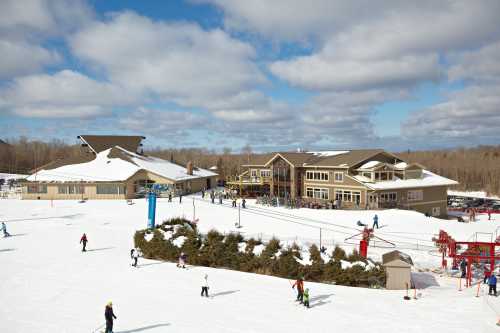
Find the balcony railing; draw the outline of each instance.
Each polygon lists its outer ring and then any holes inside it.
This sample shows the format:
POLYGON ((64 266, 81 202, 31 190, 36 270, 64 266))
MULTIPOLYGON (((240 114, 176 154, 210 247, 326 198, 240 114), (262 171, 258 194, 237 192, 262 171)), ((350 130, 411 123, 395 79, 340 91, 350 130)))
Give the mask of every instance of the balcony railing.
POLYGON ((269 184, 271 181, 271 177, 248 176, 237 176, 235 177, 228 177, 227 179, 227 183, 231 184, 252 185, 258 185, 269 184))

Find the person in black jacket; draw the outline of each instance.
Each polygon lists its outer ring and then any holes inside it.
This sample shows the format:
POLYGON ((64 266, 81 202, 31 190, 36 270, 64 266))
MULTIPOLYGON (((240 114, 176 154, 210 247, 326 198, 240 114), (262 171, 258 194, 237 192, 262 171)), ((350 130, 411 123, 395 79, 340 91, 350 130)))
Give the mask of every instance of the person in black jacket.
POLYGON ((113 333, 113 319, 117 319, 117 318, 114 314, 112 307, 112 303, 111 301, 106 305, 105 310, 105 314, 106 326, 105 333, 113 333))

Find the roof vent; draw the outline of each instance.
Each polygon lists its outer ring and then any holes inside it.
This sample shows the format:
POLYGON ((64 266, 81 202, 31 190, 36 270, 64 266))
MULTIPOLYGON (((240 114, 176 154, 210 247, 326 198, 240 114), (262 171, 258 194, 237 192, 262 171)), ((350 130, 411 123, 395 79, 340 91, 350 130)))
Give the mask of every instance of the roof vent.
POLYGON ((193 165, 192 161, 189 161, 187 164, 186 168, 187 170, 187 174, 189 175, 193 175, 193 165))

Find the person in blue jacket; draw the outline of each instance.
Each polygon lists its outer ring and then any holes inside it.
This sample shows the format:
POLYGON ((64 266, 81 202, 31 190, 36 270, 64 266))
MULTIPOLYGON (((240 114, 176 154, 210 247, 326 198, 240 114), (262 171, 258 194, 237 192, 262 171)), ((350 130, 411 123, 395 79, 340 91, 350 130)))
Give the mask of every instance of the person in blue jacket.
POLYGON ((1 230, 3 231, 4 237, 9 237, 10 235, 7 230, 6 224, 3 221, 1 224, 1 230))
POLYGON ((497 282, 497 278, 495 274, 492 274, 489 278, 488 282, 489 288, 489 295, 492 295, 492 291, 494 296, 497 296, 496 286, 497 282))
POLYGON ((379 228, 378 221, 378 217, 376 213, 373 218, 373 224, 372 229, 375 229, 376 226, 377 230, 379 228))

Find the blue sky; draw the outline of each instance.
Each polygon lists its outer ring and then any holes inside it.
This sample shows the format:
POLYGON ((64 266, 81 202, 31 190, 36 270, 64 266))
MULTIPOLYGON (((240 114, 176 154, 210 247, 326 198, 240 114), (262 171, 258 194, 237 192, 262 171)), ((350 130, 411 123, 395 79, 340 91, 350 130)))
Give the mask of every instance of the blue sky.
POLYGON ((134 134, 146 136, 149 147, 201 147, 220 150, 227 146, 237 152, 248 143, 256 151, 382 147, 394 151, 494 144, 500 143, 500 27, 495 13, 500 12, 500 5, 486 1, 422 2, 416 5, 386 0, 374 3, 325 0, 303 1, 241 1, 211 0, 167 1, 35 0, 29 3, 7 0, 0 3, 0 138, 7 139, 22 136, 46 140, 60 139, 73 144, 78 134, 134 134), (475 21, 475 29, 470 29, 470 21, 475 21))

